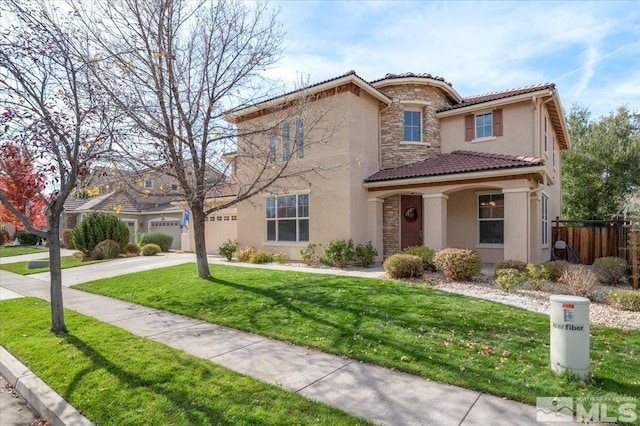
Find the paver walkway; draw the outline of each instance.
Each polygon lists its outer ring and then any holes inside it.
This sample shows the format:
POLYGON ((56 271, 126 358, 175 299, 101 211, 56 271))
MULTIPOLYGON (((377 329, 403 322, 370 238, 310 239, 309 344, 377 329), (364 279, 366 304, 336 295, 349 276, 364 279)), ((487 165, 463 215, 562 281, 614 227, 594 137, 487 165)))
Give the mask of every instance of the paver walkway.
MULTIPOLYGON (((160 342, 241 373, 249 375, 339 408, 377 423, 388 425, 538 425, 535 407, 475 391, 430 381, 423 378, 293 345, 170 313, 72 289, 70 285, 95 279, 195 261, 193 254, 171 254, 162 256, 129 258, 63 270, 63 298, 65 307, 122 328, 134 334, 160 342)), ((48 273, 26 276, 0 271, 0 295, 23 295, 49 299, 48 273)), ((338 271, 338 273, 365 276, 380 276, 380 270, 361 272, 338 271)), ((209 260, 213 263, 224 261, 213 257, 209 260)), ((336 273, 333 269, 319 272, 336 273)))

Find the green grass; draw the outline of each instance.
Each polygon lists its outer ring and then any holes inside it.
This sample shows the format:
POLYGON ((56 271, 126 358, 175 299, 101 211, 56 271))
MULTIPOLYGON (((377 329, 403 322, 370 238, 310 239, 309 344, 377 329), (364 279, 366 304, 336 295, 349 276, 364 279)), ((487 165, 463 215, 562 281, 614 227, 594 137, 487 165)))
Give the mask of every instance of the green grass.
MULTIPOLYGON (((51 269, 48 267, 28 269, 26 266, 27 262, 14 262, 16 263, 11 263, 0 265, 0 269, 6 270, 17 274, 26 275, 44 272, 47 272, 51 269)), ((97 263, 105 262, 109 260, 97 260, 81 261, 73 256, 61 256, 61 268, 64 269, 77 267, 97 263)))
POLYGON ((58 337, 46 331, 50 324, 48 303, 33 297, 0 301, 0 316, 3 320, 0 330, 0 342, 65 399, 97 425, 279 425, 286 424, 355 425, 368 423, 331 407, 306 399, 299 395, 234 372, 167 346, 133 335, 121 329, 68 310, 65 314, 66 323, 71 331, 66 337, 58 337))
POLYGON ((211 268, 213 279, 198 279, 193 263, 76 285, 76 288, 98 293, 282 340, 385 366, 459 386, 534 404, 537 396, 582 396, 612 398, 614 408, 616 398, 640 395, 640 365, 637 361, 640 344, 640 332, 593 326, 591 330, 591 379, 585 382, 554 374, 549 367, 549 316, 509 306, 396 281, 265 270, 217 265, 211 268))
POLYGON ((0 246, 0 258, 29 254, 48 252, 48 248, 38 248, 23 246, 0 246))

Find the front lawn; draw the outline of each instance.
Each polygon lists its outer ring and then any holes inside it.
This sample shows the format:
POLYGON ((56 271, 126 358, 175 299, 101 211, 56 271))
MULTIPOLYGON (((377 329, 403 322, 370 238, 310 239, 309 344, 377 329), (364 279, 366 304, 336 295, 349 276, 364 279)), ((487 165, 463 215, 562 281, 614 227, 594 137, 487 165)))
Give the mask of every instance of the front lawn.
POLYGON ((71 332, 65 337, 57 337, 47 331, 50 324, 50 308, 48 303, 33 297, 0 301, 0 316, 3 320, 0 329, 0 343, 19 359, 71 404, 97 425, 280 425, 286 424, 361 425, 369 423, 323 404, 311 401, 299 395, 223 368, 209 361, 188 355, 181 351, 131 334, 121 329, 71 311, 65 311, 65 321, 71 332))
MULTIPOLYGON (((0 265, 0 269, 6 270, 17 274, 26 275, 49 271, 50 267, 28 269, 26 266, 28 262, 14 262, 16 263, 11 263, 0 265)), ((71 268, 86 265, 108 261, 109 260, 96 260, 82 261, 73 256, 61 256, 61 269, 71 268)))
POLYGON ((637 361, 640 344, 640 332, 591 326, 591 379, 585 382, 554 374, 549 368, 549 316, 505 305, 432 289, 425 286, 395 281, 256 269, 216 265, 211 268, 213 278, 206 280, 197 278, 195 264, 186 264, 81 284, 77 288, 251 332, 408 372, 435 380, 535 404, 536 396, 573 396, 607 398, 614 411, 620 397, 640 396, 640 365, 637 361))
POLYGON ((29 254, 48 252, 48 248, 37 248, 26 246, 0 246, 0 258, 29 254))

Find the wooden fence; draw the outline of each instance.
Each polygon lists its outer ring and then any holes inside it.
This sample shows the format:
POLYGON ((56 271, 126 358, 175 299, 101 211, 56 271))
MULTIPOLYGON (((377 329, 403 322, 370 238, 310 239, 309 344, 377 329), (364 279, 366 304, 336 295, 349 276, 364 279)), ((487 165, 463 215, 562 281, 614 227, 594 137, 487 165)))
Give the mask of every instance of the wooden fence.
POLYGON ((591 264, 599 257, 616 256, 626 259, 631 265, 631 252, 629 248, 629 223, 623 219, 616 219, 608 221, 595 221, 563 220, 557 218, 553 221, 552 234, 552 244, 559 240, 565 241, 580 257, 582 264, 591 264))

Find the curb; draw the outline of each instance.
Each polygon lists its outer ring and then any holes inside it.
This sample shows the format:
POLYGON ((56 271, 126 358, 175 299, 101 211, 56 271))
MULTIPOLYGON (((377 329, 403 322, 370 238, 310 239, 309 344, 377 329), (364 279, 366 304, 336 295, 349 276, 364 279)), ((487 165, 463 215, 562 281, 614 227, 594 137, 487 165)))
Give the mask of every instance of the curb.
POLYGON ((45 383, 2 346, 0 346, 0 374, 7 380, 32 408, 37 413, 48 420, 52 425, 57 426, 77 425, 96 426, 85 417, 45 383))

